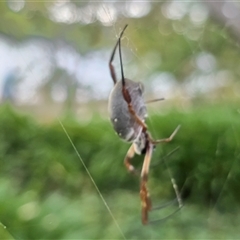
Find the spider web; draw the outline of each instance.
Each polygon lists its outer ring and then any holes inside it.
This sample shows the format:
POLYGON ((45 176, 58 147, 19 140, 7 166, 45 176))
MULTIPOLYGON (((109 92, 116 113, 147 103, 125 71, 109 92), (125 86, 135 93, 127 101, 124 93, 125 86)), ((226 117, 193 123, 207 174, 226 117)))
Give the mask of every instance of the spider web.
MULTIPOLYGON (((131 228, 133 222, 140 221, 139 214, 134 216, 127 216, 127 209, 122 217, 121 211, 115 210, 123 207, 122 205, 114 206, 114 201, 111 201, 111 198, 107 199, 109 209, 114 208, 113 213, 115 219, 120 222, 120 228, 123 233, 123 238, 134 238, 138 236, 149 239, 159 237, 166 236, 174 238, 177 236, 176 229, 189 227, 191 230, 191 225, 185 226, 190 223, 189 218, 194 219, 197 214, 202 218, 196 219, 196 223, 200 224, 200 228, 204 230, 202 236, 199 235, 199 238, 206 238, 214 236, 214 229, 218 229, 224 226, 227 217, 234 217, 230 213, 218 214, 217 209, 222 199, 225 200, 224 195, 229 194, 228 187, 230 180, 234 175, 234 170, 238 167, 239 151, 239 145, 240 141, 239 137, 236 133, 236 127, 233 122, 228 131, 232 132, 231 136, 236 141, 235 157, 228 166, 228 173, 223 180, 219 191, 216 198, 212 200, 207 209, 207 213, 201 213, 198 208, 195 209, 187 204, 180 214, 175 216, 168 222, 164 223, 166 228, 172 230, 172 234, 169 235, 168 231, 162 230, 161 235, 157 231, 160 226, 152 226, 143 229, 140 224, 131 228), (172 227, 177 225, 177 228, 172 227)), ((124 67, 125 75, 131 79, 137 79, 145 83, 146 93, 147 97, 164 97, 168 100, 168 94, 175 90, 180 91, 183 85, 176 83, 173 75, 168 72, 162 73, 160 79, 155 76, 148 75, 153 70, 148 58, 142 57, 136 43, 131 38, 131 32, 140 32, 142 27, 140 22, 136 20, 136 24, 131 24, 123 39, 125 60, 124 67), (153 95, 151 91, 154 86, 162 83, 166 92, 156 90, 153 95), (149 76, 153 87, 149 87, 146 80, 149 76), (138 69, 131 63, 136 61, 139 65, 138 69), (171 83, 170 85, 166 82, 168 79, 171 83), (130 49, 131 54, 127 53, 130 49), (129 63, 130 67, 127 66, 129 63)), ((169 108, 164 108, 165 101, 149 107, 150 109, 148 122, 153 136, 158 139, 160 130, 155 128, 155 122, 151 116, 159 114, 159 109, 163 111, 163 116, 170 111, 169 108)), ((204 38, 202 33, 199 38, 193 42, 187 37, 183 37, 188 44, 193 57, 199 52, 206 53, 210 52, 203 46, 204 38)), ((117 18, 117 20, 110 28, 110 33, 113 44, 115 43, 120 31, 126 22, 125 18, 121 16, 117 18)), ((206 54, 198 57, 199 67, 212 69, 212 60, 211 55, 206 54), (206 64, 202 63, 205 59, 206 64)), ((131 208, 140 201, 138 199, 137 181, 136 183, 136 191, 132 194, 128 192, 123 192, 122 201, 136 196, 133 203, 129 201, 131 208)), ((114 20, 110 13, 112 8, 106 4, 102 4, 103 10, 101 14, 102 18, 106 18, 112 23, 114 20)), ((167 169, 163 170, 163 174, 169 181, 169 189, 173 189, 167 172, 173 164, 178 155, 177 151, 173 160, 169 159, 167 169)), ((217 159, 222 146, 223 137, 220 135, 216 141, 215 157, 217 159)), ((153 158, 167 154, 167 150, 162 147, 157 148, 153 158)), ((18 234, 18 230, 11 228, 11 224, 6 228, 13 235, 15 239, 21 239, 18 234)), ((51 215, 43 224, 47 225, 48 223, 53 225, 59 221, 51 215)), ((203 85, 199 85, 200 80, 191 82, 192 86, 191 91, 199 86, 203 89, 203 85)), ((229 43, 239 50, 239 46, 237 41, 228 38, 229 43)), ((151 193, 154 192, 154 186, 161 184, 156 182, 155 178, 150 182, 151 188, 151 193)), ((99 206, 101 204, 94 197, 94 192, 92 198, 87 199, 99 206)), ((171 101, 166 100, 168 107, 174 102, 175 95, 170 95, 171 101)), ((222 26, 222 38, 225 39, 225 30, 228 26, 222 26)), ((213 27, 207 30, 219 34, 219 30, 213 27)), ((192 172, 186 179, 186 181, 191 181, 192 174, 194 177, 196 173, 192 172)), ((104 215, 108 215, 107 211, 100 208, 97 209, 104 215)), ((111 237, 112 229, 116 227, 109 227, 108 233, 111 237)), ((227 226, 226 230, 238 231, 227 226)), ((102 226, 96 222, 94 222, 96 228, 102 226)), ((120 67, 116 66, 117 73, 120 73, 120 67)), ((172 70, 172 73, 176 73, 179 67, 172 70)), ((26 224, 21 230, 25 228, 32 228, 26 224)), ((233 237, 237 237, 237 232, 233 232, 233 237)), ((153 194, 154 200, 160 197, 153 194)), ((185 183, 183 183, 180 189, 184 189, 185 183)), ((177 171, 173 171, 174 178, 177 171)), ((184 67, 184 62, 179 65, 184 67)), ((206 79, 200 79, 206 83, 206 79)), ((179 134, 185 134, 180 130, 179 134)), ((183 238, 185 232, 181 232, 183 238)), ((156 26, 152 25, 151 30, 156 26)), ((69 216, 70 221, 73 217, 69 216)), ((195 227, 193 223, 192 230, 195 227)), ((114 225, 113 219, 111 224, 114 225)), ((112 196, 115 201, 117 199, 112 196)), ((88 221, 88 225, 92 225, 88 221)), ((190 92, 190 95, 195 93, 190 92)), ((127 172, 125 177, 128 177, 127 172)), ((188 86, 185 88, 188 90, 188 86)), ((36 225, 40 225, 38 222, 36 225)))

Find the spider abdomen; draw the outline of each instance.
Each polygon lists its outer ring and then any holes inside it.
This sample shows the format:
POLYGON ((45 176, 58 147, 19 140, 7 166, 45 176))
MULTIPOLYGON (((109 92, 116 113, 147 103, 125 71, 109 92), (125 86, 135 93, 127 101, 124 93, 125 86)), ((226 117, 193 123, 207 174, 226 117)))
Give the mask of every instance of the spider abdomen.
MULTIPOLYGON (((115 85, 110 95, 109 100, 109 105, 108 107, 111 121, 114 129, 119 136, 121 138, 126 141, 131 142, 137 139, 141 132, 142 127, 138 124, 133 116, 130 112, 126 101, 123 97, 122 90, 122 82, 120 81, 115 84, 115 85)), ((141 83, 137 82, 127 79, 125 79, 126 88, 128 91, 131 98, 131 104, 135 112, 140 119, 144 122, 147 115, 147 111, 142 94, 143 90, 143 87, 141 83)))

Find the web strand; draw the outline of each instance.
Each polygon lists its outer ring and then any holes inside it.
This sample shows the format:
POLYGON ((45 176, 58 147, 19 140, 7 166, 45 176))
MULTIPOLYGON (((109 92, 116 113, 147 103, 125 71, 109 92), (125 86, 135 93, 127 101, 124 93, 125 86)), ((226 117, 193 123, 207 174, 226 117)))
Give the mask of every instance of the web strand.
POLYGON ((100 191, 97 185, 88 169, 83 160, 80 154, 74 144, 65 128, 59 118, 58 120, 62 128, 71 144, 73 148, 81 162, 90 179, 94 186, 101 199, 110 215, 112 218, 117 228, 121 235, 122 235, 123 239, 127 240, 124 234, 117 221, 108 205, 100 191))

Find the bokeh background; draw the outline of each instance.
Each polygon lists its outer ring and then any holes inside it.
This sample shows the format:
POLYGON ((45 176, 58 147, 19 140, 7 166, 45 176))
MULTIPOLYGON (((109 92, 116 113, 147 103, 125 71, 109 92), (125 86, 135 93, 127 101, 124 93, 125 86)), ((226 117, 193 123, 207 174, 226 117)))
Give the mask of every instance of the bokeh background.
MULTIPOLYGON (((69 0, 35 1, 18 1, 0 1, 0 219, 0 239, 227 239, 239 239, 240 209, 240 104, 240 70, 239 66, 240 40, 240 6, 238 2, 226 1, 109 1, 73 1, 69 0), (128 174, 123 165, 123 159, 129 147, 114 134, 107 114, 107 99, 113 85, 108 66, 110 55, 124 24, 129 24, 122 41, 123 60, 125 77, 144 83, 146 100, 164 97, 164 101, 148 104, 149 116, 147 123, 154 138, 168 137, 178 125, 182 127, 172 142, 157 147, 153 155, 149 183, 153 204, 157 206, 176 198, 171 182, 171 175, 175 178, 185 206, 177 213, 166 220, 149 226, 141 226, 139 190, 139 178, 128 174), (83 164, 82 160, 98 188, 98 193, 83 164), (175 152, 168 156, 176 148, 175 152)), ((150 220, 163 218, 178 208, 177 203, 167 208, 150 212, 150 220)), ((137 156, 132 163, 141 170, 143 156, 137 156)), ((114 61, 118 78, 121 78, 118 53, 114 61)))

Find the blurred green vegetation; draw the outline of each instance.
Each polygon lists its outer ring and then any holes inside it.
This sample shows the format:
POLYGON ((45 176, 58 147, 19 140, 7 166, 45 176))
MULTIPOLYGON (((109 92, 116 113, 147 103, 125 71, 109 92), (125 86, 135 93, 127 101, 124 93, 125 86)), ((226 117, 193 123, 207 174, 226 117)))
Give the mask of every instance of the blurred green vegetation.
MULTIPOLYGON (((26 1, 19 3, 10 1, 6 2, 2 1, 0 4, 0 33, 9 38, 9 42, 18 43, 24 42, 30 39, 48 40, 54 43, 58 38, 72 46, 79 54, 85 54, 99 50, 112 49, 116 40, 116 36, 125 24, 129 24, 130 28, 126 31, 127 41, 123 39, 123 45, 127 44, 128 52, 131 50, 133 54, 139 56, 128 63, 133 66, 137 63, 138 68, 145 68, 149 73, 141 72, 135 77, 140 78, 144 73, 148 77, 157 72, 169 72, 173 73, 177 81, 184 82, 196 69, 196 58, 202 53, 209 53, 215 58, 216 64, 214 71, 221 70, 230 70, 232 79, 237 80, 240 74, 237 62, 239 50, 239 46, 238 41, 234 41, 231 34, 231 24, 224 26, 213 21, 212 20, 206 3, 194 2, 189 1, 182 5, 186 12, 182 17, 174 19, 166 16, 166 11, 172 5, 179 5, 168 1, 145 3, 141 4, 151 7, 149 13, 143 16, 130 17, 128 10, 128 1, 122 1, 108 4, 103 1, 93 2, 84 2, 68 1, 60 3, 57 1, 48 2, 42 1, 26 1), (207 17, 198 23, 191 20, 191 11, 198 8, 201 14, 205 13, 207 17), (92 20, 88 23, 83 21, 77 20, 79 16, 84 18, 83 11, 92 20), (100 10, 107 20, 107 24, 98 19, 100 10), (115 14, 110 13, 113 6, 115 14), (68 12, 69 22, 65 19, 68 12), (66 12, 61 12, 65 6, 66 12), (118 20, 113 20, 116 14, 118 20), (123 5, 126 9, 119 7, 123 5)), ((182 10, 177 8, 179 12, 182 10)))
MULTIPOLYGON (((182 238, 238 238, 240 233, 239 229, 240 195, 238 190, 240 179, 240 117, 239 110, 235 104, 222 106, 196 107, 190 111, 184 112, 173 110, 164 115, 153 116, 147 121, 154 138, 161 138, 169 136, 179 123, 183 125, 173 142, 156 147, 152 160, 153 164, 158 162, 164 156, 176 147, 180 149, 150 171, 149 187, 154 205, 164 203, 175 198, 168 171, 170 170, 175 178, 182 195, 185 206, 181 211, 169 219, 160 224, 143 227, 140 220, 139 179, 128 174, 123 165, 123 160, 129 145, 121 142, 111 129, 110 123, 96 115, 89 123, 81 123, 75 117, 60 119, 78 152, 83 160, 127 239, 182 238)), ((93 185, 72 145, 58 121, 43 126, 30 117, 17 113, 10 106, 6 105, 0 108, 0 159, 1 163, 0 174, 0 222, 6 227, 4 233, 0 230, 1 238, 9 233, 16 239, 122 239, 121 235, 93 185)), ((173 205, 167 209, 154 212, 150 214, 150 219, 163 217, 178 207, 173 205)), ((143 157, 139 156, 134 159, 134 165, 141 168, 143 157)), ((4 238, 11 239, 10 235, 4 238)))
MULTIPOLYGON (((239 63, 239 39, 232 37, 232 19, 225 16, 224 21, 212 21, 214 16, 209 7, 208 1, 202 2, 191 1, 187 2, 173 1, 153 2, 117 1, 111 2, 97 1, 0 1, 0 41, 3 47, 4 64, 1 69, 6 71, 14 65, 22 67, 16 95, 23 89, 22 96, 32 95, 35 91, 37 97, 29 97, 25 103, 16 101, 16 107, 35 116, 36 119, 18 112, 8 105, 1 105, 0 110, 0 239, 124 239, 233 239, 240 239, 240 195, 239 191, 240 175, 240 156, 239 63), (126 23, 130 24, 123 38, 124 65, 125 75, 133 79, 145 82, 146 98, 159 97, 169 98, 170 92, 167 88, 174 82, 175 87, 170 90, 176 94, 171 100, 176 109, 162 111, 163 115, 149 114, 148 125, 154 138, 164 138, 169 136, 180 123, 182 127, 172 142, 156 146, 151 163, 159 165, 151 168, 149 179, 149 188, 154 205, 158 206, 176 197, 171 183, 169 170, 173 175, 180 190, 185 207, 179 212, 165 221, 146 227, 141 226, 139 190, 139 178, 129 175, 123 165, 123 159, 130 145, 123 142, 114 134, 110 122, 103 118, 106 112, 105 98, 94 102, 100 88, 112 83, 107 66, 110 54, 120 31, 126 23), (121 230, 116 225, 83 166, 81 158, 91 174, 121 230), (49 123, 61 111, 69 115, 49 123), (178 147, 180 149, 163 161, 164 156, 178 147), (66 99, 53 98, 53 89, 57 97, 66 92, 66 99), (88 85, 94 77, 87 72, 97 73, 92 85, 88 85), (36 83, 40 84, 35 88, 24 89, 36 83), (182 105, 193 106, 188 109, 181 109, 182 105), (94 59, 100 59, 101 65, 96 64, 94 59), (30 81, 21 86, 26 78, 30 81), (62 127, 61 122, 67 131, 68 137, 62 127), (105 65, 107 74, 102 73, 105 65), (37 56, 29 54, 34 50, 37 56)), ((174 205, 165 209, 149 213, 151 220, 162 218, 178 208, 174 205)), ((232 3, 228 1, 219 3, 219 13, 227 9, 234 9, 232 3)), ((132 162, 140 170, 144 156, 136 156, 132 162)), ((119 65, 115 61, 117 75, 120 76, 119 65)), ((5 76, 3 71, 0 79, 2 83, 5 76)))

